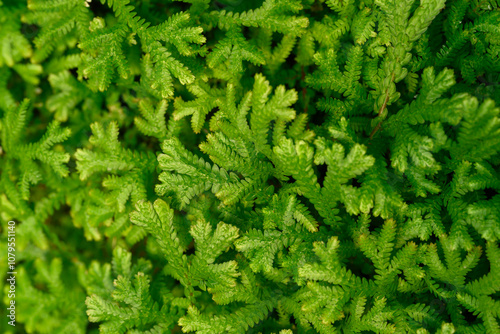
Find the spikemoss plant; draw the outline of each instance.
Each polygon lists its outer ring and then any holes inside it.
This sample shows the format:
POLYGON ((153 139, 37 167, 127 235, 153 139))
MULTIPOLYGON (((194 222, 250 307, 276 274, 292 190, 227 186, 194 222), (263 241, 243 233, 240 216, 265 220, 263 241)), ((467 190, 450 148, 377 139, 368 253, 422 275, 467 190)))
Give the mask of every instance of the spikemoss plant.
POLYGON ((191 333, 203 334, 242 333, 500 333, 500 2, 496 0, 78 0, 0 0, 0 186, 2 310, 10 303, 7 283, 8 221, 16 221, 17 316, 15 328, 2 316, 1 333, 126 333, 130 334, 191 333))

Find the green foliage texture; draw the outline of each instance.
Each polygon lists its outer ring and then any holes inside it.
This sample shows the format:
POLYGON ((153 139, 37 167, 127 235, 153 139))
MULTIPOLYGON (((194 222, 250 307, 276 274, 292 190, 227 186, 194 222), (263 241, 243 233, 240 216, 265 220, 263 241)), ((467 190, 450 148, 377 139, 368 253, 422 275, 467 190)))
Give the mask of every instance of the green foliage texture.
POLYGON ((500 333, 500 1, 493 0, 0 0, 0 265, 2 312, 0 333, 78 334, 82 333, 135 334, 188 333, 204 334, 383 333, 500 333), (17 326, 7 325, 7 221, 16 221, 17 326))

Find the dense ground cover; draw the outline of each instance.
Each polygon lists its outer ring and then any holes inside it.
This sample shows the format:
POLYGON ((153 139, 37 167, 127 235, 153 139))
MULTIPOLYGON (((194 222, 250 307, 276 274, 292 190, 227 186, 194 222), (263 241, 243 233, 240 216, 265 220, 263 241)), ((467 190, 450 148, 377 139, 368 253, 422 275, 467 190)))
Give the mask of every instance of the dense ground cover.
POLYGON ((1 333, 201 333, 500 333, 500 3, 495 0, 275 0, 257 1, 229 0, 29 0, 0 0, 0 276, 3 280, 1 333), (15 304, 15 322, 7 317, 12 300, 15 304), (9 280, 15 276, 15 294, 9 280))

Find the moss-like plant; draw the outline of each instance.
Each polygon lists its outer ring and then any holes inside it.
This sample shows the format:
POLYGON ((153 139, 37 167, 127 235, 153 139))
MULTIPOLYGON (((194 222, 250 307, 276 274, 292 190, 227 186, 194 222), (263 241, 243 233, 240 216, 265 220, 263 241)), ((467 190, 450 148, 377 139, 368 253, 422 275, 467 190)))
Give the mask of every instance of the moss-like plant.
POLYGON ((1 333, 92 333, 127 334, 194 333, 200 334, 273 333, 500 333, 500 3, 496 0, 33 0, 0 0, 0 250, 3 310, 15 299, 17 307, 15 328, 4 315, 0 328, 1 333), (16 297, 9 295, 7 249, 11 246, 8 221, 15 221, 16 297))

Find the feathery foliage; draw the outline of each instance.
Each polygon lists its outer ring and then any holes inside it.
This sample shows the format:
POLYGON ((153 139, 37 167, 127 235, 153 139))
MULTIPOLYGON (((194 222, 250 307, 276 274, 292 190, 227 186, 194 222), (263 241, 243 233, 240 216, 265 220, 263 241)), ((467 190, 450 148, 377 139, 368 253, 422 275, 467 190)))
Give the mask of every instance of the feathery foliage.
POLYGON ((127 334, 194 333, 198 334, 277 333, 500 333, 500 2, 493 0, 269 0, 257 1, 223 0, 142 1, 136 0, 0 0, 0 193, 2 302, 10 306, 7 249, 16 247, 16 327, 2 320, 1 333, 92 333, 127 334), (16 222, 15 247, 9 233, 11 220, 16 222))

